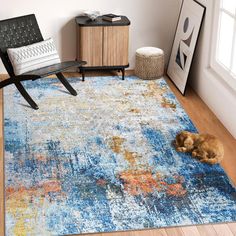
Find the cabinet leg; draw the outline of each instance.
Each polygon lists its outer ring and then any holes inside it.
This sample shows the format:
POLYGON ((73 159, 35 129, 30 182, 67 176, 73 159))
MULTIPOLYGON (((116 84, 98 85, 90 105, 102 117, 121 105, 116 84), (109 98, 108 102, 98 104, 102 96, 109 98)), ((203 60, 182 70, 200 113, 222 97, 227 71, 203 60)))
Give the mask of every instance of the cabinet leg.
POLYGON ((126 79, 124 78, 125 76, 125 69, 123 67, 122 72, 122 80, 126 79))
POLYGON ((82 76, 82 80, 84 83, 85 79, 85 74, 84 70, 81 70, 82 76))

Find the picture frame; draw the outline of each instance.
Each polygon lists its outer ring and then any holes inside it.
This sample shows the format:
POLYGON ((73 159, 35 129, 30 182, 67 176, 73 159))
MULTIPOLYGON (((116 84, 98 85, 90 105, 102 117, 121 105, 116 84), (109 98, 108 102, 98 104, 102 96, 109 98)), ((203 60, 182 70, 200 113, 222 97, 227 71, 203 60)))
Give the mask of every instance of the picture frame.
POLYGON ((205 7, 197 1, 193 0, 184 0, 182 4, 181 11, 175 35, 174 44, 173 42, 172 50, 169 61, 167 70, 167 74, 172 81, 182 94, 185 95, 186 86, 189 72, 191 65, 196 45, 201 27, 205 12, 205 7))

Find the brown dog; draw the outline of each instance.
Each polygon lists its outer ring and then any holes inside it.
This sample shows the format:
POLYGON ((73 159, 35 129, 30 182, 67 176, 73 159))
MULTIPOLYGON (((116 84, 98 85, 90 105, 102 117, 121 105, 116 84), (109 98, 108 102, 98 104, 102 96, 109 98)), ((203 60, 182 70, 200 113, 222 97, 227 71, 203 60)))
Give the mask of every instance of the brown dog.
POLYGON ((224 154, 224 150, 223 145, 215 136, 208 134, 199 134, 191 133, 187 131, 183 131, 178 134, 177 135, 174 143, 177 151, 182 152, 191 152, 193 157, 194 157, 203 162, 210 164, 216 164, 220 162, 223 158, 224 154))

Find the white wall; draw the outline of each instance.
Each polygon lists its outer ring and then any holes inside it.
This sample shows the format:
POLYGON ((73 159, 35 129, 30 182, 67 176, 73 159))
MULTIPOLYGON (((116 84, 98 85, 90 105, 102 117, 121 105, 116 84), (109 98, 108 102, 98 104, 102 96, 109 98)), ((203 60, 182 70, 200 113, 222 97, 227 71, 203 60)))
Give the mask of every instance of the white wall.
MULTIPOLYGON (((58 50, 63 60, 74 60, 76 57, 76 38, 74 17, 78 15, 83 10, 99 10, 102 14, 109 13, 114 13, 128 16, 131 21, 130 34, 130 69, 134 68, 134 60, 135 50, 142 46, 156 46, 162 48, 166 53, 168 59, 171 48, 178 16, 180 4, 181 0, 121 0, 117 1, 107 0, 41 0, 37 1, 33 0, 1 0, 0 11, 0 19, 8 18, 33 13, 35 13, 39 23, 44 38, 53 37, 53 38, 57 45, 58 50)), ((1 62, 0 64, 0 73, 6 73, 1 62)))
POLYGON ((191 70, 189 78, 192 87, 202 99, 215 114, 219 119, 236 139, 236 93, 215 73, 211 70, 210 66, 210 53, 212 42, 211 42, 213 22, 213 12, 214 0, 200 0, 207 8, 206 14, 204 22, 198 43, 191 70))

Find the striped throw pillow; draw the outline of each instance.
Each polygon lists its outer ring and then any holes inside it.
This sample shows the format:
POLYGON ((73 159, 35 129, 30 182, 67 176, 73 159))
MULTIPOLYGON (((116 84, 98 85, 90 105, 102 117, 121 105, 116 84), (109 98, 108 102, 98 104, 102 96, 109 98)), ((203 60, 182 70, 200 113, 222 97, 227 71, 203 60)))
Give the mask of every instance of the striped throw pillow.
POLYGON ((11 48, 7 49, 7 51, 8 55, 13 67, 15 75, 19 75, 28 72, 48 66, 59 63, 61 62, 54 43, 52 39, 51 38, 47 39, 47 40, 26 46, 21 47, 17 48, 11 48))

